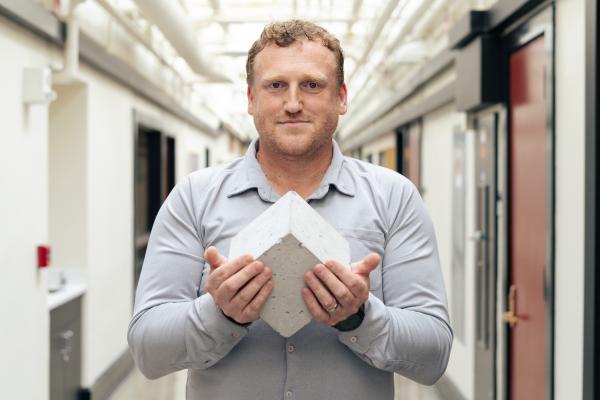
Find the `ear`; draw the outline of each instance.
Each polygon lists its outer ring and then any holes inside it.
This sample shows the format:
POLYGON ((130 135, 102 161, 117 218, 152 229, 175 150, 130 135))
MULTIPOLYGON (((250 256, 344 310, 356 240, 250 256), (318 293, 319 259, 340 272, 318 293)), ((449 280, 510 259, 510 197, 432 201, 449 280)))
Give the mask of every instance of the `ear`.
POLYGON ((347 110, 347 88, 345 82, 340 88, 338 96, 339 102, 339 115, 343 115, 346 114, 347 110))
POLYGON ((251 89, 251 87, 248 83, 247 90, 248 108, 248 113, 251 115, 253 115, 253 107, 254 109, 253 101, 253 97, 251 89))

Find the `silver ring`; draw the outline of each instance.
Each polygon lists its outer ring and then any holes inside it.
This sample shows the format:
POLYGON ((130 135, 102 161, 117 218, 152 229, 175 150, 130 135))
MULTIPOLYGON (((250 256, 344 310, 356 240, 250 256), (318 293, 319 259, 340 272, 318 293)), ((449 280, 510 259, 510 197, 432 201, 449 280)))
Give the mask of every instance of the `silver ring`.
POLYGON ((334 305, 327 309, 326 310, 327 312, 331 314, 331 313, 335 311, 338 307, 339 306, 337 302, 335 303, 334 304, 334 305))

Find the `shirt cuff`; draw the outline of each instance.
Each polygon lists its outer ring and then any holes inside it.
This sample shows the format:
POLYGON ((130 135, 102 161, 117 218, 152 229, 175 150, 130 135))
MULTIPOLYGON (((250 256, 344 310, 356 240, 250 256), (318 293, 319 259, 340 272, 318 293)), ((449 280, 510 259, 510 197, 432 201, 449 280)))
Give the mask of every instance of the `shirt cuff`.
POLYGON ((230 320, 223 314, 221 310, 214 302, 211 295, 207 293, 196 299, 195 307, 197 314, 202 321, 203 328, 217 344, 217 348, 226 347, 227 351, 241 340, 250 330, 246 327, 230 320))
POLYGON ((369 348, 371 344, 384 330, 388 320, 387 308, 383 302, 371 293, 365 305, 365 316, 360 326, 354 330, 338 333, 338 339, 356 353, 365 354, 369 348))

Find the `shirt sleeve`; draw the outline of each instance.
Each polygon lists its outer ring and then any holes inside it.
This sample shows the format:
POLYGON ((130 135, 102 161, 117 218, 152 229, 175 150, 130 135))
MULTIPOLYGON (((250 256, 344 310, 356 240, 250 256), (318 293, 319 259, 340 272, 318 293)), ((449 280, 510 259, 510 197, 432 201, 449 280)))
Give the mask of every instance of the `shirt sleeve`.
POLYGON ((363 360, 374 367, 398 373, 423 384, 434 384, 444 372, 448 362, 453 336, 448 317, 445 289, 442 277, 434 230, 430 217, 416 188, 407 181, 403 189, 392 193, 389 207, 391 220, 382 259, 383 301, 371 293, 365 305, 365 317, 361 325, 355 330, 340 333, 338 338, 363 360))
POLYGON ((197 298, 197 291, 204 266, 202 241, 197 229, 193 206, 190 177, 175 187, 159 211, 152 229, 137 290, 133 316, 128 329, 128 340, 131 352, 138 367, 146 377, 153 379, 181 369, 202 369, 210 367, 224 357, 247 333, 248 329, 229 320, 225 317, 208 293, 197 298))

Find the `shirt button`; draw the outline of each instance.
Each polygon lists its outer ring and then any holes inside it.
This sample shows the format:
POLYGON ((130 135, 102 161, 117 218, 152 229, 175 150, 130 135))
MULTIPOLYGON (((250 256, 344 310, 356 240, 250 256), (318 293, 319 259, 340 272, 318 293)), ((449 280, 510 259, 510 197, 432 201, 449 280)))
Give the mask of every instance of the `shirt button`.
POLYGON ((235 333, 232 333, 232 336, 235 338, 237 338, 241 335, 237 332, 233 332, 235 333))
POLYGON ((286 394, 286 398, 291 399, 293 394, 291 391, 287 391, 286 394))
POLYGON ((356 336, 352 336, 350 339, 350 340, 352 343, 356 343, 358 339, 357 338, 356 336))
POLYGON ((292 345, 288 345, 287 349, 288 353, 293 353, 295 351, 295 347, 292 345))

